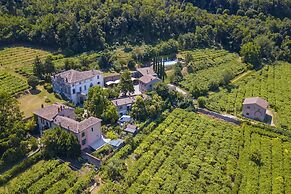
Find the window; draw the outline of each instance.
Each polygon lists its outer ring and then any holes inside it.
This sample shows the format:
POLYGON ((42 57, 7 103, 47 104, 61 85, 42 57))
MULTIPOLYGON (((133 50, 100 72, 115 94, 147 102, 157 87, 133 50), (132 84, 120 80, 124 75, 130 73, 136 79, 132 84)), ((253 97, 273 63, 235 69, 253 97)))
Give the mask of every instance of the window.
POLYGON ((86 143, 86 139, 83 139, 82 141, 82 145, 85 145, 86 143))
POLYGON ((84 90, 87 90, 87 88, 85 84, 84 86, 84 90))
POLYGON ((79 82, 80 85, 82 82, 79 82))
POLYGON ((97 79, 99 79, 99 75, 97 75, 97 79))
POLYGON ((247 109, 250 109, 250 106, 247 106, 247 109))
POLYGON ((100 83, 101 82, 97 82, 98 86, 100 83))
POLYGON ((82 137, 86 136, 85 135, 85 132, 82 132, 82 137))
POLYGON ((79 89, 80 93, 82 91, 82 87, 80 87, 79 89))
POLYGON ((75 89, 73 89, 73 94, 75 94, 75 89))
POLYGON ((93 83, 92 84, 91 82, 90 87, 93 87, 93 83))
POLYGON ((92 127, 91 129, 92 133, 94 130, 92 127))
POLYGON ((247 116, 249 116, 249 113, 246 113, 247 116))

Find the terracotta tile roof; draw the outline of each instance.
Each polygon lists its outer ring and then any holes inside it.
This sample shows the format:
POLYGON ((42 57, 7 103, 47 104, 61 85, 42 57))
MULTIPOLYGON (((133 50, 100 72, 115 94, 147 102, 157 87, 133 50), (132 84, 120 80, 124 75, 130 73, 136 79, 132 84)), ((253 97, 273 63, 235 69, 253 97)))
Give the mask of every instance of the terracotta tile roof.
POLYGON ((160 79, 156 77, 151 75, 145 75, 140 78, 139 79, 142 83, 147 84, 154 80, 158 80, 160 79))
POLYGON ((52 77, 58 77, 62 78, 68 83, 74 83, 79 82, 84 80, 89 79, 97 75, 101 75, 101 72, 96 70, 83 71, 81 72, 76 70, 70 69, 72 70, 65 71, 54 76, 52 77))
POLYGON ((116 106, 120 106, 129 104, 133 104, 136 100, 136 96, 132 96, 130 97, 126 97, 112 100, 112 103, 116 106))
POLYGON ((61 111, 63 115, 67 115, 74 114, 74 109, 72 108, 61 104, 55 103, 55 104, 42 108, 36 111, 34 111, 34 114, 40 117, 49 121, 53 121, 54 117, 55 118, 61 111))
POLYGON ((154 76, 158 75, 154 72, 153 67, 154 66, 150 66, 150 67, 139 68, 136 70, 144 76, 145 75, 150 75, 154 76))
POLYGON ((80 122, 77 121, 73 119, 66 117, 61 116, 57 116, 54 120, 54 122, 55 124, 60 126, 61 127, 71 131, 75 133, 79 133, 92 126, 102 121, 102 120, 95 117, 89 117, 89 118, 84 120, 80 122))
POLYGON ((243 103, 244 104, 256 104, 261 107, 266 109, 268 106, 269 105, 267 101, 259 97, 253 97, 249 98, 245 98, 245 99, 243 103))

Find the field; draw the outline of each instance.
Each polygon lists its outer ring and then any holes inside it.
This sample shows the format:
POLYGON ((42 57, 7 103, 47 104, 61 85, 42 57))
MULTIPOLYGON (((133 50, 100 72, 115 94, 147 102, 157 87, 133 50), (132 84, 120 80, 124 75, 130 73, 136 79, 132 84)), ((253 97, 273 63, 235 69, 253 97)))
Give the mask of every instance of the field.
POLYGON ((188 74, 184 76, 183 80, 180 84, 187 90, 191 93, 193 97, 197 97, 202 95, 206 95, 210 91, 214 91, 218 89, 218 87, 226 84, 237 75, 247 70, 248 66, 240 61, 240 58, 236 55, 223 50, 218 50, 204 49, 202 50, 189 51, 181 53, 182 58, 186 58, 187 55, 191 57, 190 61, 187 66, 187 70, 188 74))
POLYGON ((225 89, 221 89, 221 92, 210 94, 207 104, 207 108, 216 111, 221 112, 225 112, 236 115, 240 115, 242 107, 242 102, 244 98, 258 96, 263 98, 269 102, 271 108, 275 114, 275 122, 276 126, 286 129, 291 130, 291 87, 290 89, 291 81, 291 64, 280 62, 274 65, 266 66, 261 70, 253 73, 233 83, 225 89))
POLYGON ((101 193, 158 193, 200 193, 272 193, 291 193, 291 154, 291 144, 287 138, 264 130, 246 125, 242 127, 237 126, 221 121, 210 119, 208 117, 176 109, 157 127, 148 135, 144 138, 137 148, 132 151, 130 155, 124 155, 129 147, 122 148, 114 157, 119 156, 120 160, 125 162, 126 169, 122 179, 117 183, 109 181, 101 188, 101 193))
POLYGON ((6 91, 10 94, 12 94, 12 95, 22 91, 28 89, 29 86, 28 85, 26 80, 18 76, 15 76, 9 73, 4 72, 0 72, 0 89, 2 89, 6 91))
POLYGON ((93 176, 92 172, 83 172, 81 175, 78 171, 74 171, 70 168, 68 163, 62 163, 57 160, 49 160, 47 161, 41 160, 25 171, 21 173, 0 188, 0 193, 46 193, 50 194, 67 193, 79 193, 88 187, 91 181, 93 176))
POLYGON ((21 46, 18 46, 14 47, 6 47, 0 50, 0 70, 5 70, 5 72, 17 72, 26 76, 32 73, 32 65, 34 61, 36 56, 37 56, 41 59, 45 59, 48 55, 51 55, 51 52, 43 50, 27 47, 21 46))

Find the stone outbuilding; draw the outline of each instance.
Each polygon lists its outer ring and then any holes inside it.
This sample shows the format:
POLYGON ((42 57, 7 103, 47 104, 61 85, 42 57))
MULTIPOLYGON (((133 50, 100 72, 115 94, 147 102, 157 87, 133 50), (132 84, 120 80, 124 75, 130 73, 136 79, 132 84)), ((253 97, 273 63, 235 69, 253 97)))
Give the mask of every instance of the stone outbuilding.
POLYGON ((267 109, 269 105, 267 101, 259 97, 253 97, 249 98, 246 98, 243 103, 242 113, 244 117, 245 117, 256 120, 263 121, 261 122, 265 121, 267 109))

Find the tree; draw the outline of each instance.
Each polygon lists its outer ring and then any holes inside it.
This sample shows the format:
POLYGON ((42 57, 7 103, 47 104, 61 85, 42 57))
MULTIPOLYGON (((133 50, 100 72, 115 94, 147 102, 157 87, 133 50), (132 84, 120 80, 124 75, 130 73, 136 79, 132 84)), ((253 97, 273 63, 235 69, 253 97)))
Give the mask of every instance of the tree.
POLYGON ((99 59, 99 65, 101 69, 106 69, 110 67, 112 61, 111 60, 111 56, 109 52, 104 52, 99 59))
POLYGON ((244 61, 253 65, 254 68, 257 68, 261 66, 260 46, 252 42, 247 42, 249 43, 244 44, 241 49, 240 54, 244 57, 244 61))
POLYGON ((42 75, 44 71, 44 67, 38 56, 36 56, 33 64, 33 74, 40 79, 42 79, 42 75))
POLYGON ((107 90, 105 90, 99 86, 95 86, 91 88, 90 88, 88 93, 88 97, 85 103, 84 107, 88 110, 89 114, 99 118, 102 118, 105 123, 114 123, 117 121, 118 117, 117 109, 116 108, 109 99, 108 100, 109 95, 107 90))
POLYGON ((181 80, 182 82, 183 77, 182 72, 182 65, 179 63, 177 63, 174 67, 174 72, 171 78, 171 82, 175 84, 178 84, 181 80))
POLYGON ((55 72, 55 67, 52 61, 52 57, 50 56, 49 56, 45 59, 44 66, 44 74, 46 74, 50 75, 55 72))
POLYGON ((103 119, 105 123, 116 123, 118 119, 118 113, 116 108, 113 104, 109 104, 106 109, 102 115, 102 119, 103 119))
POLYGON ((147 115, 146 111, 146 107, 145 102, 142 97, 138 96, 136 98, 136 102, 132 105, 132 109, 131 114, 134 119, 141 120, 145 120, 147 115))
POLYGON ((21 113, 18 105, 18 101, 9 94, 7 92, 3 91, 0 88, 0 124, 1 122, 0 129, 0 134, 6 130, 13 128, 14 124, 22 121, 22 113, 21 113))
POLYGON ((51 157, 58 157, 77 158, 79 155, 80 157, 81 147, 76 136, 69 132, 58 127, 53 129, 47 130, 45 131, 43 137, 42 135, 41 141, 44 146, 44 152, 46 156, 51 157))
POLYGON ((128 71, 124 71, 121 76, 120 82, 119 86, 120 84, 120 89, 123 94, 123 95, 127 95, 127 93, 133 93, 134 91, 133 81, 131 79, 131 73, 128 71))
POLYGON ((28 79, 28 85, 32 87, 33 90, 35 90, 37 85, 38 85, 39 81, 37 77, 32 75, 32 77, 31 75, 28 79))
POLYGON ((112 180, 113 180, 117 181, 122 179, 123 177, 124 172, 126 168, 126 167, 123 161, 122 161, 118 159, 113 159, 105 166, 108 177, 112 180))
POLYGON ((207 97, 200 96, 202 97, 198 97, 197 102, 198 100, 198 106, 201 108, 205 108, 207 99, 205 98, 207 97))
POLYGON ((128 65, 127 65, 129 69, 134 69, 136 64, 135 65, 135 61, 133 60, 129 60, 128 63, 128 65))

